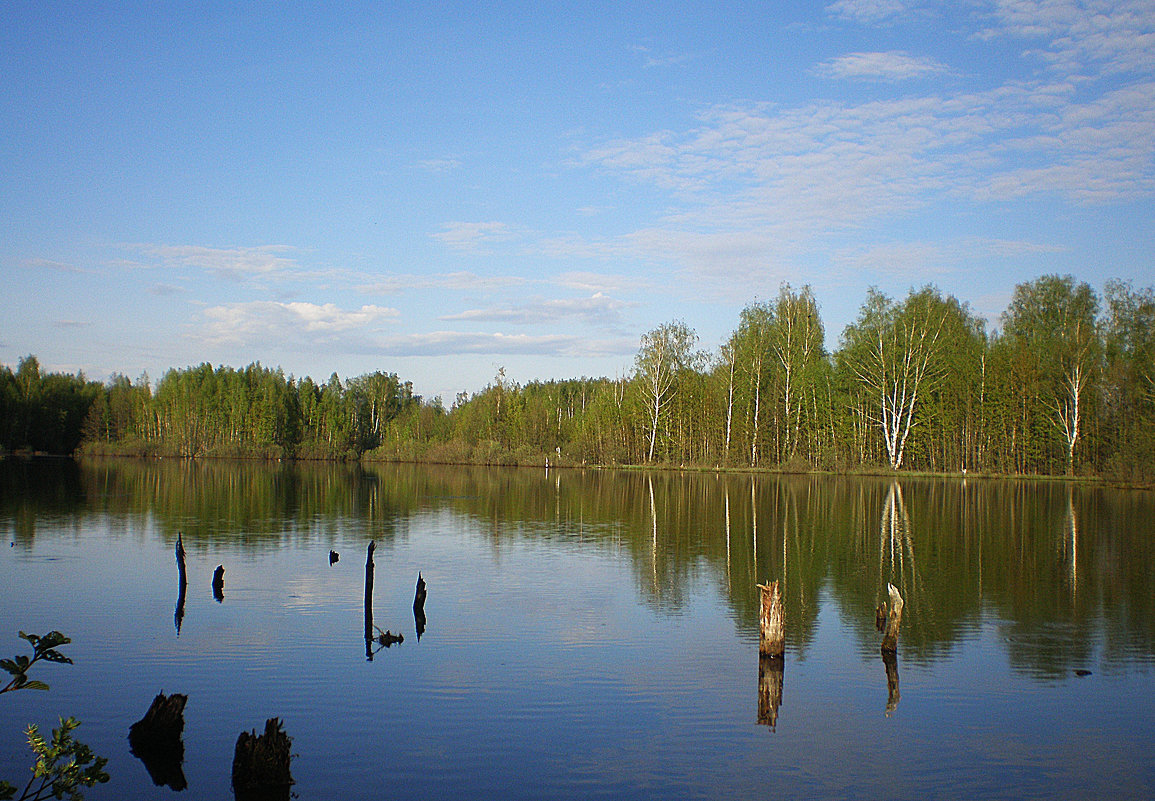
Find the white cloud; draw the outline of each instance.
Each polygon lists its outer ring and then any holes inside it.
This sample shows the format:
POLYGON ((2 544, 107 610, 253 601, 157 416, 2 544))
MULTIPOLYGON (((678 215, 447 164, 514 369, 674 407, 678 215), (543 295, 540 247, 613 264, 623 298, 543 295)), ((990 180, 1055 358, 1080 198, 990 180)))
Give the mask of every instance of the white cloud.
POLYGON ((978 33, 979 38, 1010 37, 1041 42, 1041 46, 1028 52, 1041 58, 1053 69, 1068 74, 1114 74, 1126 72, 1155 73, 1155 5, 1148 0, 993 0, 988 17, 993 23, 978 33))
POLYGON ((256 301, 209 307, 202 312, 207 324, 195 337, 210 344, 292 346, 323 343, 338 344, 348 335, 366 336, 382 324, 397 319, 400 313, 394 309, 370 305, 351 310, 342 309, 331 303, 320 305, 303 302, 256 301))
POLYGON ((895 82, 940 76, 950 71, 946 66, 930 58, 913 56, 906 53, 892 51, 890 52, 865 52, 853 53, 831 59, 814 67, 814 73, 821 77, 835 79, 845 79, 895 82))

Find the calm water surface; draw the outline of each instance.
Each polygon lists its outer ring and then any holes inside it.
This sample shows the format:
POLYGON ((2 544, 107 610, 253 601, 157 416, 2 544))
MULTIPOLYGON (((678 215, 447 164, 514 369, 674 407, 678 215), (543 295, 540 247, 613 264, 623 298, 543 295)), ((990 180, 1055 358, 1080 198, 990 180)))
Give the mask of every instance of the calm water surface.
POLYGON ((165 462, 8 463, 0 464, 0 657, 29 651, 15 633, 63 630, 74 665, 37 665, 33 674, 52 688, 0 696, 0 778, 23 784, 29 762, 21 731, 29 721, 49 728, 61 714, 83 720, 78 737, 109 758, 110 783, 87 792, 90 799, 173 797, 130 752, 126 733, 159 691, 186 693, 182 798, 228 799, 235 738, 277 715, 293 740, 294 793, 300 798, 1151 798, 1155 796, 1155 502, 1152 493, 1022 482, 776 477, 411 467, 278 466, 165 462), (789 645, 781 672, 759 669, 756 583, 784 582, 789 645), (899 587, 906 601, 897 666, 883 664, 873 615, 888 581, 899 587), (376 542, 373 622, 405 638, 388 649, 364 641, 365 561, 369 541, 376 542), (188 588, 178 633, 175 543, 179 532, 187 552, 188 588), (428 581, 427 627, 418 640, 411 603, 418 572, 428 581), (217 564, 225 567, 223 600, 214 599, 210 580, 217 564))

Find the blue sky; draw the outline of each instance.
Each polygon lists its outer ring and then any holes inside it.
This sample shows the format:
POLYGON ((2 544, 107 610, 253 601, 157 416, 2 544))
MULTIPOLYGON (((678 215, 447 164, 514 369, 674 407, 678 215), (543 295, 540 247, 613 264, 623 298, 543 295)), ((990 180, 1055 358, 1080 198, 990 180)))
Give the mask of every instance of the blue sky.
POLYGON ((169 367, 260 362, 300 377, 395 372, 428 397, 482 389, 502 366, 511 381, 627 374, 643 332, 672 319, 685 320, 711 352, 728 336, 745 304, 775 297, 782 282, 814 287, 832 349, 873 285, 895 298, 929 281, 996 324, 1016 284, 1049 273, 1071 274, 1099 290, 1109 278, 1155 284, 1155 2, 834 0, 830 2, 636 4, 570 3, 340 3, 301 10, 284 3, 5 3, 0 31, 0 271, 3 289, 0 364, 34 352, 46 370, 159 377, 169 367))

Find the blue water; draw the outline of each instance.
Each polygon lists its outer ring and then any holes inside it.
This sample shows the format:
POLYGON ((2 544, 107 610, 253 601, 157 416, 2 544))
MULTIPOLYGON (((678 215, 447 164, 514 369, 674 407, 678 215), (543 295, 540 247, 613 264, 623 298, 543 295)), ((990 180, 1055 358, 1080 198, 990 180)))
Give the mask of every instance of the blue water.
MULTIPOLYGON (((944 507, 917 508, 935 489, 906 489, 907 530, 878 544, 888 489, 869 484, 860 531, 802 501, 789 524, 766 494, 776 479, 733 488, 729 531, 723 521, 726 480, 690 476, 661 486, 652 509, 646 479, 561 473, 504 476, 489 496, 492 478, 380 470, 376 505, 361 500, 313 507, 301 500, 239 515, 236 502, 174 504, 190 476, 149 468, 144 481, 112 486, 83 471, 69 502, 9 497, 0 502, 0 656, 28 651, 15 632, 63 630, 74 665, 37 665, 32 673, 52 690, 0 695, 0 778, 22 783, 29 763, 21 732, 28 721, 48 728, 62 714, 84 721, 76 736, 109 759, 110 783, 85 792, 88 798, 168 798, 175 791, 154 785, 143 763, 129 752, 127 732, 158 692, 186 694, 183 798, 231 799, 230 774, 235 738, 277 715, 292 738, 294 793, 301 799, 438 798, 1152 798, 1155 789, 1155 662, 1135 565, 1116 575, 1111 561, 1150 556, 1100 520, 1150 511, 1149 496, 1074 501, 1081 552, 1072 578, 1065 490, 1039 489, 1040 540, 1016 530, 972 541, 959 531, 925 531, 944 507), (759 667, 755 588, 773 572, 786 575, 788 643, 775 727, 758 723, 759 667), (872 623, 878 570, 903 583, 909 599, 898 657, 899 698, 893 703, 872 623), (404 642, 367 653, 364 631, 365 556, 375 540, 374 624, 404 635, 404 642), (177 591, 175 532, 184 531, 189 583, 179 637, 174 622, 177 591), (418 572, 428 582, 427 629, 418 641, 411 606, 418 572), (215 601, 209 582, 217 564, 225 566, 224 601, 215 601), (386 487, 402 478, 420 488, 400 502, 386 487), (758 533, 736 499, 757 505, 758 533), (961 579, 966 592, 941 588, 961 579)), ((346 472, 307 479, 340 494, 346 472)))

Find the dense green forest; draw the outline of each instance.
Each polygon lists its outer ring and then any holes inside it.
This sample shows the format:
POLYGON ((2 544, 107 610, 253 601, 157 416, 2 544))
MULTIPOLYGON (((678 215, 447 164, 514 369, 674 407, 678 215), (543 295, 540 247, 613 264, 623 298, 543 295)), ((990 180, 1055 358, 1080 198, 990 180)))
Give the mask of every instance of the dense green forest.
POLYGON ((994 333, 965 304, 929 285, 897 301, 872 289, 833 354, 827 352, 819 309, 811 288, 784 285, 776 299, 747 305, 727 341, 713 354, 699 349, 696 332, 678 320, 644 334, 630 375, 517 384, 499 370, 492 384, 472 396, 462 392, 448 409, 440 399, 424 400, 395 374, 377 372, 350 379, 297 379, 256 363, 242 369, 204 365, 168 371, 157 383, 118 375, 102 385, 78 375, 43 374, 35 357, 23 358, 15 371, 0 365, 0 449, 11 452, 331 459, 373 459, 485 464, 651 464, 839 470, 877 468, 1017 474, 1077 474, 1150 482, 1155 473, 1155 290, 1110 281, 1102 294, 1068 276, 1049 275, 1018 286, 994 333))

